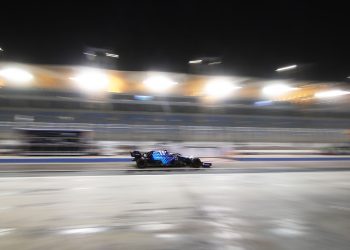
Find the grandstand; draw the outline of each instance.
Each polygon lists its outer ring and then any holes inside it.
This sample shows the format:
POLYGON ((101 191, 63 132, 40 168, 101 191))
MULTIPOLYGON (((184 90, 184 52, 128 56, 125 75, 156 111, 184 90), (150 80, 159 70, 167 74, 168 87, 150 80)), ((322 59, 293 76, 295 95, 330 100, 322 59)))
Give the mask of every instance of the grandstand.
MULTIPOLYGON (((244 77, 192 75, 158 72, 131 72, 95 69, 86 67, 64 66, 30 65, 7 63, 0 63, 0 121, 4 124, 1 128, 1 137, 7 139, 14 135, 7 131, 24 123, 43 124, 56 124, 56 126, 67 126, 71 124, 79 124, 81 129, 90 124, 117 124, 145 126, 165 126, 245 128, 322 129, 336 129, 345 130, 349 128, 349 95, 344 83, 297 82, 284 79, 256 79, 244 77), (17 75, 6 74, 11 70, 17 75)), ((165 134, 161 133, 151 138, 162 140, 170 138, 165 134)), ((226 136, 218 135, 219 140, 230 140, 226 136)), ((213 139, 212 135, 201 138, 205 140, 213 139)), ((130 127, 127 134, 133 133, 130 127)), ((115 139, 125 138, 116 136, 115 139)))

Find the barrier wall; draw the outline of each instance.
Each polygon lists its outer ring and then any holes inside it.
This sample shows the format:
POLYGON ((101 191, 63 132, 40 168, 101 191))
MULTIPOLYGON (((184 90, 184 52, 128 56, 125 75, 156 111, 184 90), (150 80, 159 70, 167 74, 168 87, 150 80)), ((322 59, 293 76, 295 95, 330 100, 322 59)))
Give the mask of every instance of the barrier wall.
POLYGON ((32 123, 2 122, 0 125, 0 140, 20 140, 19 136, 14 129, 23 127, 73 129, 73 128, 94 130, 95 134, 95 140, 100 141, 193 141, 198 142, 202 141, 213 142, 271 142, 292 143, 296 142, 317 143, 342 143, 349 142, 349 131, 344 129, 317 129, 295 128, 273 128, 251 127, 219 127, 197 126, 172 126, 138 125, 116 124, 90 124, 68 123, 32 123))

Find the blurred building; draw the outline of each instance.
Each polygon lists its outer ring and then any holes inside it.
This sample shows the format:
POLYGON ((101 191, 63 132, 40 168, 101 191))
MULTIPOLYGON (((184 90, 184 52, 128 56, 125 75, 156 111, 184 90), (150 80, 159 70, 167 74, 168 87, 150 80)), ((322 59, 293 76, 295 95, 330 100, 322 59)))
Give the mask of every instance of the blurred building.
MULTIPOLYGON (((343 82, 318 82, 259 79, 237 76, 223 76, 191 74, 180 74, 164 72, 142 72, 120 71, 92 67, 72 66, 34 65, 2 62, 0 66, 0 122, 37 122, 57 124, 108 124, 189 126, 238 127, 328 129, 349 129, 349 90, 343 82)), ((97 53, 95 50, 86 53, 97 53)), ((99 53, 109 53, 104 50, 99 53)), ((106 62, 101 59, 101 64, 106 62)))

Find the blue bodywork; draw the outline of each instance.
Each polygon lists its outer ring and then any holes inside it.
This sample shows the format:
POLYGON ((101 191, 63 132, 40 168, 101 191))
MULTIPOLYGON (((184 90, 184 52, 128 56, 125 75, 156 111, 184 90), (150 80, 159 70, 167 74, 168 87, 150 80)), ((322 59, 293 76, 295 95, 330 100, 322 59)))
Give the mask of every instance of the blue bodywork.
POLYGON ((175 157, 167 152, 168 151, 153 151, 152 154, 152 158, 153 160, 157 160, 161 161, 163 165, 167 165, 172 161, 176 158, 175 157))
POLYGON ((133 157, 132 161, 135 161, 138 168, 155 167, 184 167, 186 166, 198 168, 201 167, 206 168, 211 166, 211 163, 203 162, 198 158, 189 157, 185 157, 180 154, 176 153, 170 153, 166 150, 154 150, 156 151, 151 151, 143 153, 139 151, 134 151, 130 152, 131 157, 133 157))

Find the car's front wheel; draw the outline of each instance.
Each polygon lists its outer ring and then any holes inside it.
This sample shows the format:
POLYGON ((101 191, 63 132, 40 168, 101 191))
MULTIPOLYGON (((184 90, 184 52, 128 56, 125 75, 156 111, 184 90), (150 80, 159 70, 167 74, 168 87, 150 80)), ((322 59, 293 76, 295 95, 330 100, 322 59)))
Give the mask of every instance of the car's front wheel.
POLYGON ((198 158, 194 158, 192 161, 192 162, 191 166, 197 168, 201 167, 202 165, 202 163, 200 159, 198 158))

